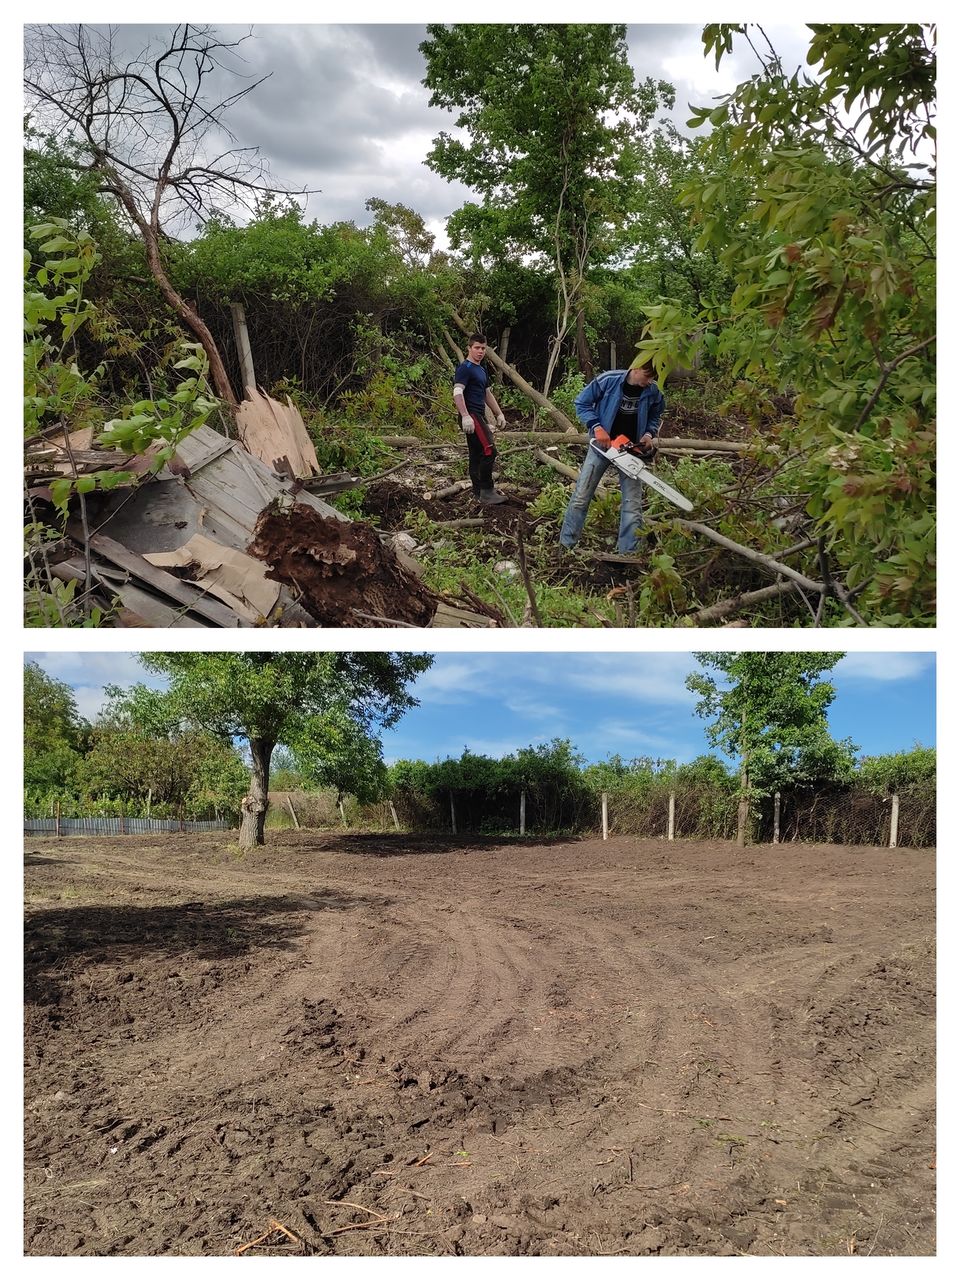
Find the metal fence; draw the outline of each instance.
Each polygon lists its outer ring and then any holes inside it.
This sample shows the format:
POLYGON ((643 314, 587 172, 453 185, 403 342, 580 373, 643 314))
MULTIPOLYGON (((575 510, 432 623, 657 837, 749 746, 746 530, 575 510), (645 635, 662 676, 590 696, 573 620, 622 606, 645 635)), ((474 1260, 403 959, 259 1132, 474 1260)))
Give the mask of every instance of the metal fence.
POLYGON ((137 835, 173 832, 195 832, 232 830, 236 824, 224 820, 188 821, 177 819, 151 819, 135 817, 54 817, 50 818, 24 818, 24 834, 64 836, 81 835, 137 835))

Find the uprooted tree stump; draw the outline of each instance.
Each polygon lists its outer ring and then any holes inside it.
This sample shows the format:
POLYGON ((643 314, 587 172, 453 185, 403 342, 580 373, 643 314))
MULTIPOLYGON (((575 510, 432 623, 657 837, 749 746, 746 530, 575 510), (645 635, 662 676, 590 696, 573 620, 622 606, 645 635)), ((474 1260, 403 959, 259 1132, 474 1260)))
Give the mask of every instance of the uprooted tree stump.
POLYGON ((257 520, 249 553, 269 565, 268 577, 292 587, 299 595, 300 601, 322 626, 374 627, 392 623, 415 626, 430 625, 439 600, 381 541, 376 531, 367 525, 325 516, 308 507, 299 504, 289 509, 266 508, 257 520))

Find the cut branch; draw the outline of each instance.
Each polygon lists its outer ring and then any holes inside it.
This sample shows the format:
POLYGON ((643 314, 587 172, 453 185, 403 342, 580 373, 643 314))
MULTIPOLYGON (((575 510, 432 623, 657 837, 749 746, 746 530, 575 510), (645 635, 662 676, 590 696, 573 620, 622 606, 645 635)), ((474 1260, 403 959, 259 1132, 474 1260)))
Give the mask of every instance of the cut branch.
POLYGON ((720 620, 747 607, 790 593, 794 590, 796 584, 782 580, 767 587, 754 591, 742 593, 703 609, 692 615, 692 621, 699 626, 720 620))
POLYGON ((762 567, 776 576, 783 576, 792 580, 804 590, 818 595, 823 593, 825 589, 823 584, 815 582, 771 557, 736 542, 728 538, 709 527, 700 523, 681 519, 676 522, 679 526, 700 534, 749 561, 762 567))
POLYGON ((533 453, 536 459, 554 470, 567 479, 577 480, 579 473, 576 469, 552 457, 542 449, 538 449, 533 453))

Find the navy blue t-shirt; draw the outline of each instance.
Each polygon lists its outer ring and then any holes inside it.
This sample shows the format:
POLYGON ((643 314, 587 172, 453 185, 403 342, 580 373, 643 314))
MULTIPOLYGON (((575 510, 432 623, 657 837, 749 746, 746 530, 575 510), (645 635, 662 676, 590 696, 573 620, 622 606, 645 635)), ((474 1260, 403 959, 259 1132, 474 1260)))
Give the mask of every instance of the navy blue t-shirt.
POLYGON ((483 418, 486 400, 485 399, 488 382, 486 369, 480 364, 465 360, 457 368, 454 375, 454 383, 464 385, 464 400, 469 411, 483 418))

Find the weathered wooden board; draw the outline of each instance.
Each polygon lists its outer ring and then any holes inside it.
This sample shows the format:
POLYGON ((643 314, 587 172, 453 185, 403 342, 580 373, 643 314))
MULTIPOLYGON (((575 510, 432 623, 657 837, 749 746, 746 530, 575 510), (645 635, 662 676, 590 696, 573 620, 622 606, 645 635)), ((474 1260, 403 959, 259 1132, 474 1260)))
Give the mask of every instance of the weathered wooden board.
POLYGON ((239 405, 236 418, 238 435, 245 449, 275 471, 301 478, 319 474, 320 468, 314 447, 299 412, 288 397, 285 406, 262 392, 248 387, 244 401, 239 405))
MULTIPOLYGON (((216 626, 231 628, 248 624, 241 622, 234 613, 219 602, 208 598, 191 585, 152 565, 141 556, 104 534, 95 532, 89 539, 90 549, 98 555, 125 570, 134 578, 158 591, 161 595, 184 606, 196 615, 207 620, 216 626)), ((69 535, 82 543, 83 531, 78 521, 71 521, 68 526, 69 535)))

